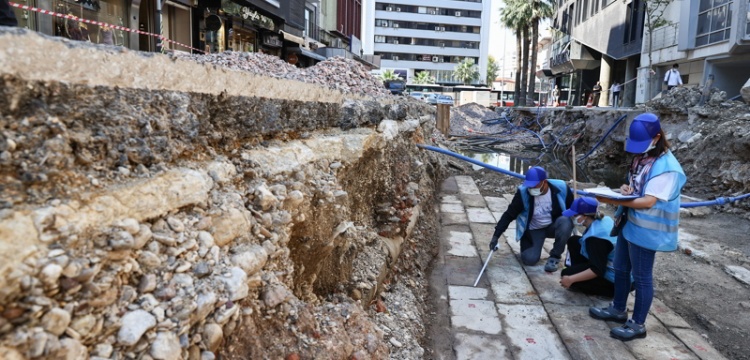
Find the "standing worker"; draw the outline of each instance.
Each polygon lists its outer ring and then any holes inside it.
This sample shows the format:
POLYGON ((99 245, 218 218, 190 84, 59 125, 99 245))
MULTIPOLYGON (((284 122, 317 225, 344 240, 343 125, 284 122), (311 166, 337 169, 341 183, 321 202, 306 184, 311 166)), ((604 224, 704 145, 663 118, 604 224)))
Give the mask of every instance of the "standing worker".
POLYGON ((617 237, 610 235, 615 221, 598 211, 598 202, 594 198, 583 197, 574 200, 569 210, 563 211, 563 216, 572 217, 575 225, 584 226, 586 229, 582 236, 571 236, 567 242, 568 254, 564 268, 561 273, 560 284, 565 288, 593 295, 605 296, 611 298, 614 294, 614 270, 613 266, 614 252, 617 237))
POLYGON ((652 113, 644 113, 636 117, 631 124, 625 150, 630 153, 637 154, 633 159, 628 174, 629 184, 620 187, 622 194, 640 196, 634 199, 622 200, 598 198, 600 202, 618 205, 614 231, 619 235, 615 248, 614 268, 615 272, 615 289, 613 302, 606 308, 589 308, 589 314, 597 319, 625 322, 622 326, 611 329, 610 336, 624 341, 646 337, 645 321, 653 300, 653 269, 656 251, 672 251, 677 250, 680 200, 680 192, 686 181, 686 177, 679 163, 669 149, 669 144, 658 117, 652 113), (635 289, 635 302, 632 317, 628 319, 626 305, 631 285, 631 271, 635 289))
POLYGON ((668 91, 675 87, 683 84, 680 73, 678 69, 679 65, 675 63, 672 68, 665 74, 664 82, 667 87, 668 91))
POLYGON ((610 91, 612 95, 612 105, 616 110, 619 106, 619 99, 622 86, 616 80, 612 85, 610 89, 610 91))
POLYGON ((493 251, 497 246, 499 238, 508 227, 511 221, 516 220, 516 240, 520 241, 521 259, 524 265, 533 266, 539 261, 545 239, 554 237, 554 244, 544 268, 548 272, 556 272, 567 241, 572 234, 573 226, 571 219, 562 215, 563 211, 567 209, 573 202, 573 193, 563 180, 547 179, 546 171, 540 167, 533 167, 526 173, 526 179, 523 184, 519 186, 511 203, 501 217, 496 226, 489 248, 493 251))
POLYGON ((592 88, 594 96, 593 101, 593 106, 598 107, 599 107, 599 103, 602 90, 602 86, 601 86, 599 81, 597 81, 593 88, 592 88))
POLYGON ((14 27, 18 26, 18 23, 12 8, 10 5, 8 0, 0 0, 0 26, 5 26, 14 27))

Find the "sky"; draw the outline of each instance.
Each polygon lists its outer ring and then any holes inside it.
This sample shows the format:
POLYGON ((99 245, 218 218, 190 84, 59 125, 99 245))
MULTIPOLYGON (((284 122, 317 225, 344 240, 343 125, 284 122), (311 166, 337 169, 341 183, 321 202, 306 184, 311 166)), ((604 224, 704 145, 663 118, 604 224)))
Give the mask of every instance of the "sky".
POLYGON ((493 56, 500 66, 502 71, 504 67, 504 76, 508 77, 515 66, 515 54, 516 50, 515 37, 512 32, 500 24, 500 9, 503 5, 503 0, 491 0, 491 19, 489 41, 489 55, 493 56))

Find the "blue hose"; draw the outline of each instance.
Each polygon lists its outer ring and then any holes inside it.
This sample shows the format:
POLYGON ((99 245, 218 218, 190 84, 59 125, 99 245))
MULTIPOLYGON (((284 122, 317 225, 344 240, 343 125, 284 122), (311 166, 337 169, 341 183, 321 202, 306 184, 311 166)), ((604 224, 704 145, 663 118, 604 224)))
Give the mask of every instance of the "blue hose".
POLYGON ((575 161, 579 162, 584 160, 594 152, 604 141, 610 134, 627 116, 627 114, 622 116, 614 123, 614 124, 597 143, 581 158, 575 161))
MULTIPOLYGON (((491 170, 497 172, 521 179, 525 179, 525 176, 508 170, 496 167, 451 151, 437 147, 421 144, 417 144, 417 147, 433 151, 454 157, 491 170)), ((735 197, 722 197, 709 201, 686 203, 679 205, 683 208, 690 208, 717 205, 723 205, 728 203, 750 198, 750 193, 748 193, 743 195, 735 197)), ((577 190, 576 193, 582 196, 590 196, 592 195, 581 190, 577 190)))

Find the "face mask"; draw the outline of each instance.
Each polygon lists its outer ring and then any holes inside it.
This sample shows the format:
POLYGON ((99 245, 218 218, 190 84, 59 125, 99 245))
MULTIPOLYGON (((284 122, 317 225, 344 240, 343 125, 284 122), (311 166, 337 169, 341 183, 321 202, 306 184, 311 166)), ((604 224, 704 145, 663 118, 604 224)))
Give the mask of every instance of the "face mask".
POLYGON ((650 144, 648 148, 644 151, 643 152, 644 154, 649 152, 651 150, 655 148, 657 146, 653 143, 651 144, 650 144))
POLYGON ((574 220, 575 225, 580 226, 584 226, 585 218, 582 216, 577 216, 574 220))
POLYGON ((534 197, 541 195, 541 189, 539 188, 529 188, 528 191, 531 196, 536 196, 534 197))

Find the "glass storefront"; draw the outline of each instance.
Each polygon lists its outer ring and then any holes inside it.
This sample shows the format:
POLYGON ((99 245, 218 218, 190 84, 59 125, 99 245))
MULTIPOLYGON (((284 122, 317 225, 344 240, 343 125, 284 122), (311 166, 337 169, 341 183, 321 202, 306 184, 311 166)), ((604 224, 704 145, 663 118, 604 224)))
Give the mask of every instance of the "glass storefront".
MULTIPOLYGON (((65 37, 73 40, 121 46, 129 46, 129 36, 123 31, 115 30, 110 27, 94 25, 71 19, 60 18, 50 15, 46 15, 18 9, 14 9, 20 27, 26 28, 50 35, 65 37)), ((32 6, 59 13, 73 15, 79 18, 122 26, 126 26, 125 22, 127 18, 126 0, 84 0, 80 1, 46 0, 20 0, 19 4, 32 6)))
POLYGON ((257 32, 239 27, 240 26, 235 25, 230 31, 228 39, 229 43, 230 50, 234 51, 245 52, 257 52, 257 32))

